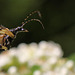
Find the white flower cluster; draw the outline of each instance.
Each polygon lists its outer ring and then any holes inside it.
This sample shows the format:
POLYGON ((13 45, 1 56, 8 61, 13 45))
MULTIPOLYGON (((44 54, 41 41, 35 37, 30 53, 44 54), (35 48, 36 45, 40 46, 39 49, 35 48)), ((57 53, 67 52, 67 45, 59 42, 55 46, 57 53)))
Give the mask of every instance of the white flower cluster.
POLYGON ((72 60, 68 60, 64 58, 62 58, 63 54, 62 50, 59 44, 55 43, 51 41, 50 42, 42 41, 38 44, 34 43, 28 44, 28 45, 24 43, 20 44, 17 48, 12 48, 8 51, 4 52, 0 54, 0 75, 7 75, 5 74, 10 75, 75 75, 75 71, 74 62, 72 60), (4 70, 5 68, 6 72, 1 71, 4 70), (17 59, 15 60, 14 61, 14 57, 17 59), (11 66, 12 62, 14 62, 13 65, 12 64, 11 66), (19 66, 17 66, 15 65, 19 64, 19 66), (5 67, 8 67, 6 70, 5 67), (17 60, 18 60, 17 64, 16 61, 17 60))

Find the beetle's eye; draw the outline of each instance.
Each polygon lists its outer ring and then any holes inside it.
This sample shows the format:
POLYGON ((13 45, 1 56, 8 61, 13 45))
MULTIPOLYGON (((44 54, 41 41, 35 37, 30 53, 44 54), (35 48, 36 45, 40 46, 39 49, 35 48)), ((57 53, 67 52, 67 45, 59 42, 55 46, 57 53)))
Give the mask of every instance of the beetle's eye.
POLYGON ((22 28, 21 30, 23 31, 26 30, 22 28))

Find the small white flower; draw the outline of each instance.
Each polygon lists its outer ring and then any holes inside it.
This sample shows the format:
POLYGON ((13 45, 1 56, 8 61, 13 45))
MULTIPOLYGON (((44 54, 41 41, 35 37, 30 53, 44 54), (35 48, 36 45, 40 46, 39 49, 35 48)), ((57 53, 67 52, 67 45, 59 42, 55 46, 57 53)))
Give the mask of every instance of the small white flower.
POLYGON ((12 57, 16 55, 16 52, 17 48, 11 48, 8 52, 9 58, 11 56, 12 57))
POLYGON ((49 47, 53 50, 51 52, 52 56, 61 57, 63 56, 63 53, 60 45, 51 41, 52 42, 49 42, 48 46, 49 44, 49 47))
POLYGON ((46 41, 41 41, 39 44, 39 48, 44 50, 44 48, 45 50, 48 44, 46 41))
POLYGON ((41 75, 41 72, 39 70, 35 70, 37 71, 34 71, 33 75, 41 75))
POLYGON ((10 58, 6 55, 0 55, 0 67, 4 66, 10 62, 10 58))
POLYGON ((14 74, 18 71, 17 70, 16 66, 12 66, 8 69, 8 73, 10 74, 14 74))
POLYGON ((63 55, 63 53, 61 49, 62 48, 56 47, 55 47, 53 51, 53 56, 60 57, 64 56, 63 55))
POLYGON ((69 70, 71 68, 74 67, 74 62, 72 60, 68 60, 65 65, 69 70))
POLYGON ((31 67, 35 65, 35 60, 29 60, 28 63, 29 67, 31 67))
POLYGON ((48 72, 44 72, 43 75, 55 75, 53 71, 46 71, 48 72))
POLYGON ((62 67, 60 70, 60 75, 67 75, 68 73, 68 69, 66 67, 62 67))
POLYGON ((44 56, 45 52, 44 50, 40 49, 38 49, 34 54, 35 59, 36 58, 39 58, 43 56, 44 56))
POLYGON ((29 47, 34 50, 35 48, 35 51, 38 47, 39 46, 35 43, 31 43, 30 42, 29 47))
POLYGON ((58 66, 54 68, 54 72, 59 73, 61 68, 62 67, 58 66))
POLYGON ((20 63, 22 63, 26 62, 30 59, 30 55, 29 50, 25 51, 27 50, 19 50, 21 51, 17 52, 16 56, 18 59, 20 63))
POLYGON ((17 50, 27 50, 28 49, 28 45, 24 43, 22 43, 18 45, 17 50))
POLYGON ((51 66, 47 63, 45 61, 45 63, 41 65, 41 69, 44 71, 47 71, 51 69, 51 66))
POLYGON ((52 65, 56 64, 58 59, 56 58, 58 57, 51 57, 46 61, 51 65, 52 65))

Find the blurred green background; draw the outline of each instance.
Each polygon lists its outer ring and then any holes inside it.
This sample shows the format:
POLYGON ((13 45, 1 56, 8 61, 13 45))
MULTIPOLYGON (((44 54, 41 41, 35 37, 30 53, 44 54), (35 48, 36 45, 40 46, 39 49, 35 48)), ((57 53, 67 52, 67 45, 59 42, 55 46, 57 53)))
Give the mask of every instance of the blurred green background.
MULTIPOLYGON (((43 22, 45 29, 44 31, 42 27, 38 22, 31 22, 27 24, 27 25, 23 27, 27 29, 30 31, 27 33, 19 33, 17 36, 17 37, 12 44, 12 46, 16 46, 15 47, 20 43, 24 43, 22 42, 26 43, 37 42, 37 43, 42 40, 50 41, 51 40, 56 42, 60 44, 61 45, 64 52, 64 56, 68 56, 73 53, 75 52, 75 0, 0 0, 0 24, 1 24, 10 29, 13 28, 14 28, 21 25, 21 24, 24 20, 28 14, 29 14, 33 11, 37 10, 37 9, 41 12, 42 16, 42 17, 41 21, 43 22)), ((33 16, 28 19, 34 18, 36 18, 40 19, 37 14, 34 14, 33 16)))

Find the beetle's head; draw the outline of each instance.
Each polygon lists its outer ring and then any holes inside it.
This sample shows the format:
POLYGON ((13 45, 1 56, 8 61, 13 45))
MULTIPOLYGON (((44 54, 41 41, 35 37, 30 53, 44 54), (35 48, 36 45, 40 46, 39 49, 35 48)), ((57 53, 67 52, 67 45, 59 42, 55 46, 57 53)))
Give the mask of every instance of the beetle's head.
POLYGON ((18 32, 28 32, 28 30, 21 27, 17 27, 15 30, 18 32))

